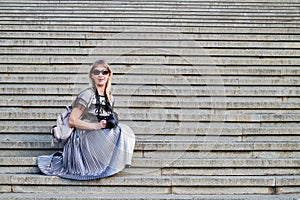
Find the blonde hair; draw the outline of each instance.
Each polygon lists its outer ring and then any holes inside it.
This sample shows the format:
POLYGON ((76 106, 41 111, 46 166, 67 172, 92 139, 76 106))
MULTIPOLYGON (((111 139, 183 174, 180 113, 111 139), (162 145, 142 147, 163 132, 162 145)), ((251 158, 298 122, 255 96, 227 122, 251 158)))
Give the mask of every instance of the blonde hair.
POLYGON ((109 75, 108 79, 106 83, 105 90, 105 95, 106 95, 109 102, 112 105, 113 102, 112 101, 111 86, 113 73, 109 65, 103 60, 98 60, 94 62, 90 70, 89 74, 89 78, 90 78, 92 82, 92 86, 95 88, 96 86, 94 80, 92 78, 92 72, 95 68, 100 66, 105 68, 109 71, 109 75))

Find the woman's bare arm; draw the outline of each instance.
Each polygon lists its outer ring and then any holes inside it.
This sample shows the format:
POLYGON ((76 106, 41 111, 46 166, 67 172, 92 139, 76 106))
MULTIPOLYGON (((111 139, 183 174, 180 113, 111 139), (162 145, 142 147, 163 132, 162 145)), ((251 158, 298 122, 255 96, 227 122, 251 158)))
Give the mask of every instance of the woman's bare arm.
POLYGON ((101 120, 100 123, 92 123, 86 122, 80 119, 84 111, 84 107, 82 106, 73 108, 70 116, 69 123, 70 126, 73 127, 80 129, 87 130, 95 130, 99 129, 107 127, 106 126, 106 120, 101 120))

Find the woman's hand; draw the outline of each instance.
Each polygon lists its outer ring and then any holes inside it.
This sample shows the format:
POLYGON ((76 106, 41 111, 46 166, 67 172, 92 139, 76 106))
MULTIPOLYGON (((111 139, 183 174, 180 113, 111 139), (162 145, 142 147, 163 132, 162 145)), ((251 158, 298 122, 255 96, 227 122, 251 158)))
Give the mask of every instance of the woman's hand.
POLYGON ((100 127, 102 128, 106 128, 107 122, 106 120, 102 120, 98 123, 100 123, 100 127))

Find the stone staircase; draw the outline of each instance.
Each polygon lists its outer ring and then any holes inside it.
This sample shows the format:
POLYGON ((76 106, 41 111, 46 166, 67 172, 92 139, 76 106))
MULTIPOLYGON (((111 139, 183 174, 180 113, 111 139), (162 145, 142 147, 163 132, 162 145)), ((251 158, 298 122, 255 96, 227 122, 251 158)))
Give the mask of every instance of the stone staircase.
POLYGON ((223 200, 227 199, 268 200, 300 200, 300 75, 300 2, 296 0, 246 0, 195 0, 171 1, 153 0, 108 1, 60 0, 0 0, 0 7, 0 122, 0 199, 185 199, 223 200), (116 110, 123 122, 133 128, 137 138, 132 167, 112 177, 93 181, 75 181, 45 176, 40 173, 36 165, 36 157, 59 150, 60 146, 52 147, 49 131, 59 113, 74 100, 76 94, 88 85, 87 73, 91 64, 100 57, 106 59, 114 69, 113 90, 116 101, 116 110))

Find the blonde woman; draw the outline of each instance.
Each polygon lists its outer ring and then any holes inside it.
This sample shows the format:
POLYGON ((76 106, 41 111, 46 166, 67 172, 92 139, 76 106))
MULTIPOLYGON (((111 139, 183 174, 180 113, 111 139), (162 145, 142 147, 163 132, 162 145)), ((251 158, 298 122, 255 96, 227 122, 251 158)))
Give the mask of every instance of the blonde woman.
POLYGON ((116 123, 112 125, 107 117, 112 113, 114 101, 111 92, 111 81, 113 73, 108 64, 102 60, 98 60, 92 66, 89 75, 93 86, 80 92, 73 104, 69 122, 70 126, 76 128, 64 146, 63 152, 56 152, 51 155, 38 157, 38 166, 44 174, 58 176, 64 178, 79 180, 91 180, 111 176, 123 170, 126 166, 130 166, 135 143, 135 136, 132 130, 127 125, 121 125, 116 123))

